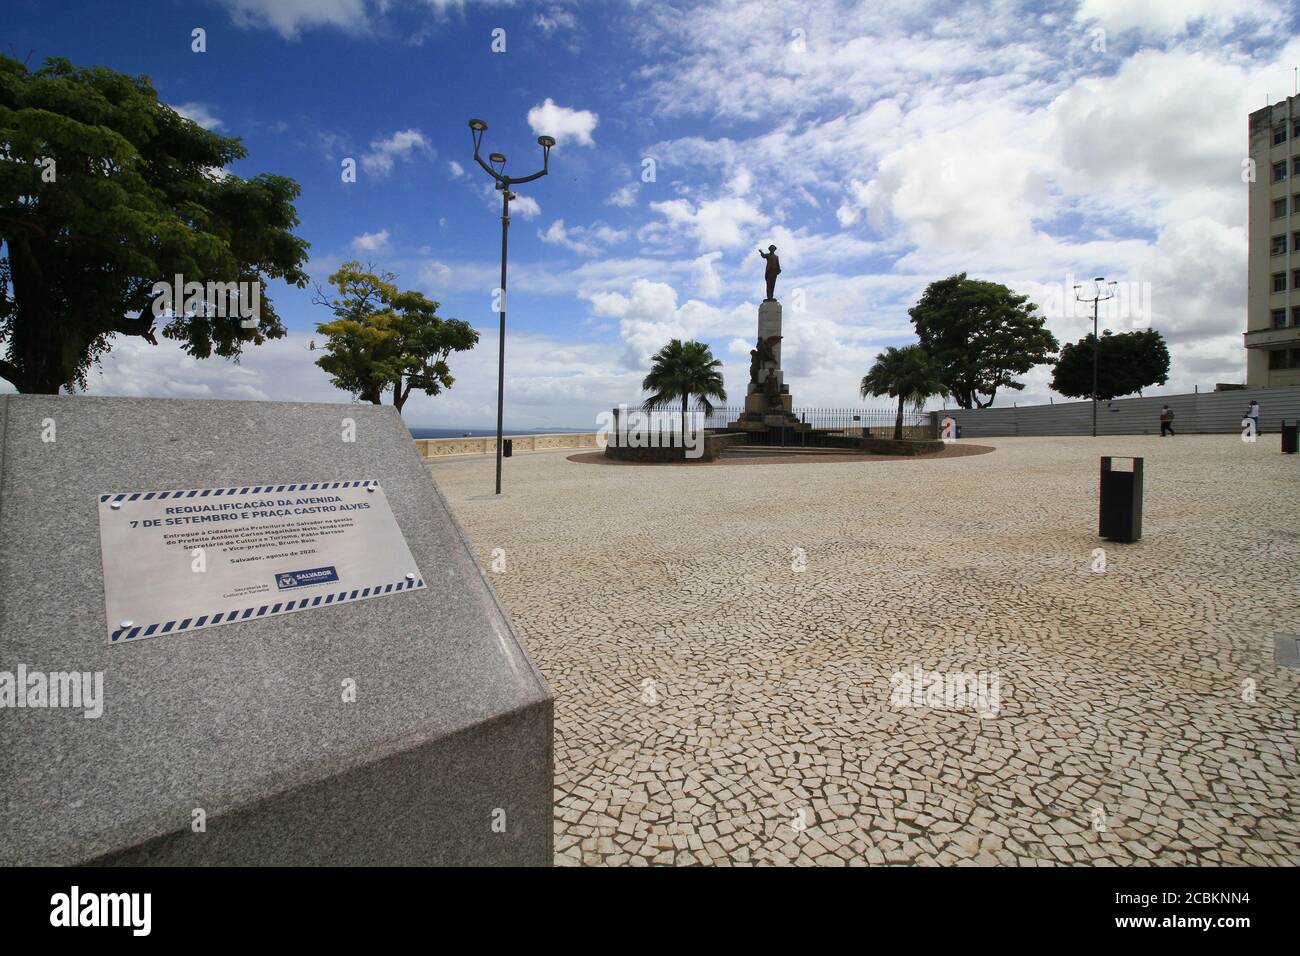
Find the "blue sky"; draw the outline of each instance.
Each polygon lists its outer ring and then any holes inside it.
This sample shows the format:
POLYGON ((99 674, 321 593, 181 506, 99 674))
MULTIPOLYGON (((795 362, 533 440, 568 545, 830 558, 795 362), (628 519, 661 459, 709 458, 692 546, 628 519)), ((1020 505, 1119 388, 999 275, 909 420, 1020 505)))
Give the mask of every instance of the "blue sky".
MULTIPOLYGON (((549 177, 522 187, 512 215, 506 422, 516 427, 592 426, 599 410, 638 399, 648 355, 673 336, 704 339, 724 362, 732 403, 742 402, 763 272, 757 249, 775 241, 782 256, 786 376, 797 405, 847 406, 878 350, 913 340, 906 311, 929 282, 958 271, 1006 283, 1040 302, 1058 339, 1075 341, 1091 321, 1067 312, 1069 283, 1102 274, 1125 283, 1127 306, 1102 322, 1116 331, 1153 325, 1167 336, 1174 361, 1170 392, 1244 379, 1246 196, 1240 177, 1248 112, 1292 92, 1300 19, 1286 3, 1100 0, 1031 4, 717 2, 450 2, 446 0, 215 0, 122 3, 9 0, 0 20, 7 51, 36 65, 50 55, 150 76, 162 100, 211 129, 243 138, 250 155, 232 173, 280 172, 301 183, 299 234, 311 243, 310 271, 320 282, 346 258, 369 259, 442 303, 441 314, 469 320, 483 333, 477 350, 453 357, 454 388, 433 400, 413 396, 404 413, 411 426, 478 426, 494 421, 499 199, 473 161, 468 118, 488 121, 485 149, 505 152, 516 175, 540 167, 539 132, 556 136, 549 177), (342 182, 340 163, 356 160, 357 183, 342 182), (193 29, 206 30, 206 53, 191 52, 193 29), (496 30, 504 30, 505 52, 492 51, 496 30)), ((347 401, 313 365, 307 345, 324 312, 303 289, 268 289, 291 334, 231 362, 189 360, 173 345, 121 339, 91 383, 91 393, 347 401)), ((1047 367, 1029 373, 1023 394, 1000 393, 997 405, 1047 400, 1047 367)))

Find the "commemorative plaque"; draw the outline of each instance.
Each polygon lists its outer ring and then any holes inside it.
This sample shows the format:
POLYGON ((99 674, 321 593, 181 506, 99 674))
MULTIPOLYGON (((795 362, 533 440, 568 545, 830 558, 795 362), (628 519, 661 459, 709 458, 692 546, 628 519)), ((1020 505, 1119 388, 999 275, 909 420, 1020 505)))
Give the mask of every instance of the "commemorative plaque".
POLYGON ((406 592, 426 587, 379 482, 359 480, 165 491, 125 492, 99 495, 99 518, 109 643, 114 644, 406 592))

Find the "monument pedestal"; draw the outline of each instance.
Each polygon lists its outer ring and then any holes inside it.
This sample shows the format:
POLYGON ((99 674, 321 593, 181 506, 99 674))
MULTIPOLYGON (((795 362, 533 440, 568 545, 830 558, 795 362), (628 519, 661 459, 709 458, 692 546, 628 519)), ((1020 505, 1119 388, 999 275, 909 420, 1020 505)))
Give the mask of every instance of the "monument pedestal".
POLYGON ((773 428, 789 428, 806 432, 810 427, 797 420, 792 411, 793 404, 789 389, 785 384, 781 364, 782 308, 779 301, 770 299, 760 303, 757 326, 758 338, 756 351, 759 355, 754 378, 748 385, 744 411, 738 420, 729 424, 729 428, 748 431, 763 431, 773 428))

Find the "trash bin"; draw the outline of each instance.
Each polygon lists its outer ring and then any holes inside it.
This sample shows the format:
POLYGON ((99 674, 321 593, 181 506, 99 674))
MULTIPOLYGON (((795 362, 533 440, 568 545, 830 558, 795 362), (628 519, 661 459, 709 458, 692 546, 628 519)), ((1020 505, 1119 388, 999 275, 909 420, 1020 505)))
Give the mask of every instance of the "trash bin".
POLYGON ((1287 424, 1284 420, 1281 427, 1281 452, 1288 454, 1296 454, 1298 445, 1300 441, 1300 419, 1296 423, 1287 424))
POLYGON ((959 423, 955 425, 955 438, 961 438, 962 434, 962 427, 959 423))
POLYGON ((513 440, 508 438, 503 440, 503 457, 512 457, 513 451, 513 440))
POLYGON ((1119 542, 1134 542, 1140 539, 1142 530, 1143 458, 1132 458, 1133 467, 1130 472, 1112 469, 1113 457, 1101 457, 1099 516, 1099 535, 1106 539, 1119 542))

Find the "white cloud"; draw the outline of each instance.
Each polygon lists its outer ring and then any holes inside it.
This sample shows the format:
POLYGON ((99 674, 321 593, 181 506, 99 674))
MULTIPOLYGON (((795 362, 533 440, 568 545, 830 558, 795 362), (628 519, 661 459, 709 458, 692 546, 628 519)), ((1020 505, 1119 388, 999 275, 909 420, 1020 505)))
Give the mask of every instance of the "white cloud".
POLYGON ((387 228, 374 233, 363 233, 351 239, 351 246, 356 252, 370 253, 382 251, 388 248, 390 235, 387 228))
POLYGON ((548 35, 560 29, 566 29, 571 30, 576 28, 577 24, 576 18, 571 12, 558 8, 552 8, 548 11, 537 13, 532 22, 548 35))
MULTIPOLYGON (((296 39, 304 29, 327 26, 354 33, 365 33, 369 28, 370 13, 366 0, 219 0, 229 11, 232 21, 241 28, 271 28, 287 39, 296 39)), ((374 5, 376 14, 386 8, 386 3, 381 0, 374 5)))
POLYGON ((694 205, 684 198, 651 203, 649 207, 663 217, 663 222, 650 224, 642 230, 642 239, 649 242, 670 240, 684 234, 694 238, 700 250, 731 249, 751 242, 756 227, 765 223, 767 219, 752 205, 741 198, 722 198, 694 205))
POLYGON ((1193 23, 1215 31, 1225 31, 1247 23, 1263 24, 1276 21, 1278 11, 1257 0, 1178 0, 1172 3, 1161 0, 1082 0, 1075 16, 1079 22, 1095 22, 1105 29, 1115 31, 1136 30, 1145 36, 1158 38, 1182 35, 1193 23))
POLYGON ((453 177, 458 179, 464 176, 465 172, 463 166, 456 161, 452 160, 448 162, 448 167, 450 172, 453 177))
POLYGON ((201 102, 188 102, 172 106, 173 110, 181 116, 194 122, 205 129, 215 131, 220 129, 226 124, 214 114, 209 105, 201 102))
POLYGON ((563 219, 553 221, 546 231, 538 230, 538 236, 546 243, 559 245, 570 249, 583 255, 594 255, 601 251, 601 247, 619 243, 627 238, 627 232, 615 229, 599 223, 589 227, 566 227, 563 219))
POLYGON ((387 176, 392 170, 396 160, 410 161, 416 156, 422 154, 434 154, 431 146, 420 130, 413 128, 394 132, 390 137, 372 140, 370 144, 371 151, 362 155, 361 163, 364 170, 377 178, 387 176))
POLYGON ((628 208, 636 205, 639 183, 631 183, 622 187, 609 196, 605 203, 622 208, 628 208))
POLYGON ((548 96, 542 104, 531 108, 526 117, 534 135, 549 135, 557 139, 557 148, 572 142, 582 146, 595 146, 592 134, 599 121, 596 113, 586 110, 578 110, 557 105, 548 96))

